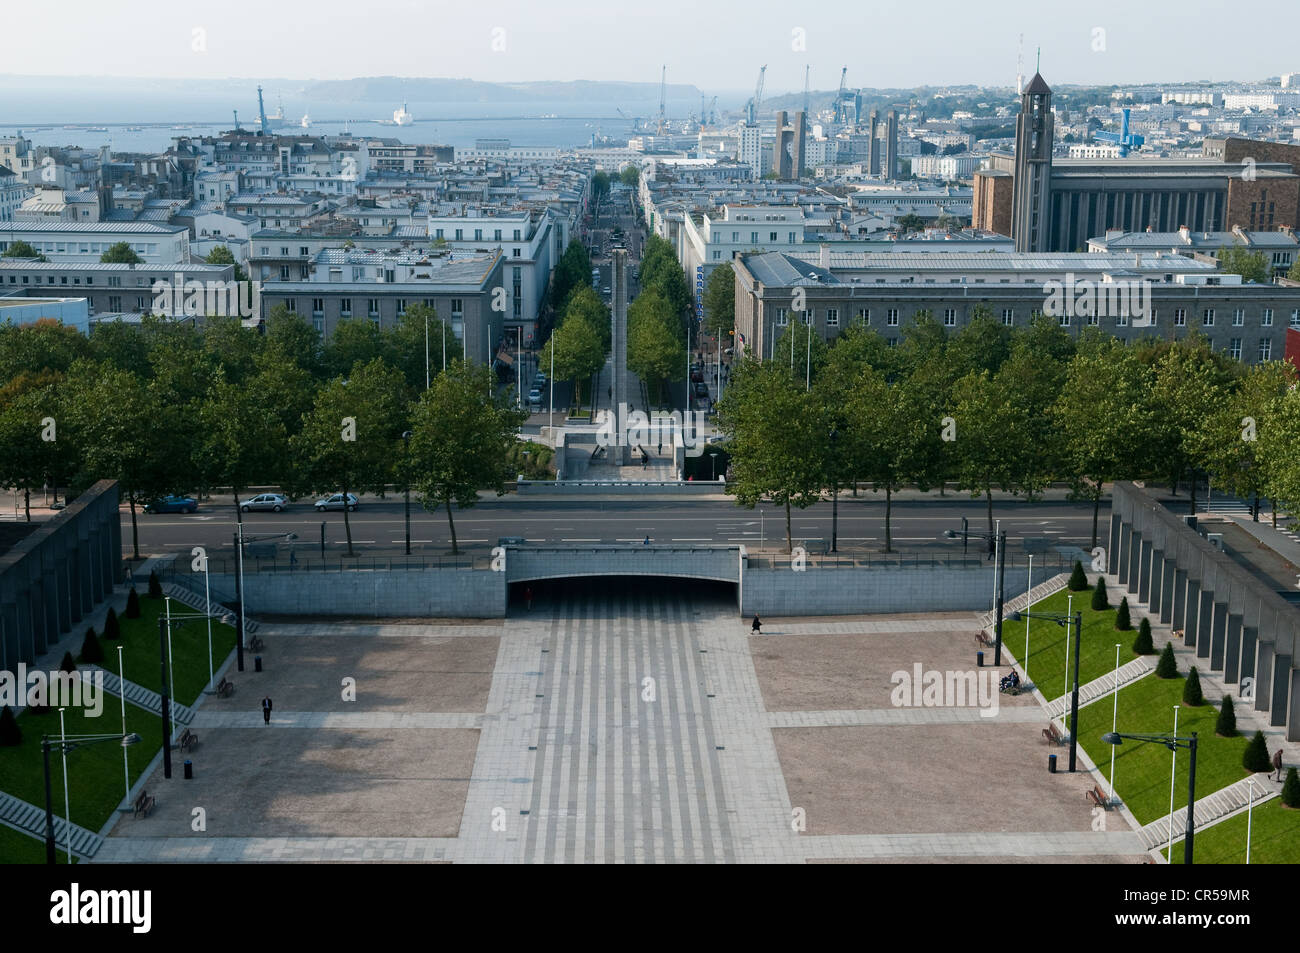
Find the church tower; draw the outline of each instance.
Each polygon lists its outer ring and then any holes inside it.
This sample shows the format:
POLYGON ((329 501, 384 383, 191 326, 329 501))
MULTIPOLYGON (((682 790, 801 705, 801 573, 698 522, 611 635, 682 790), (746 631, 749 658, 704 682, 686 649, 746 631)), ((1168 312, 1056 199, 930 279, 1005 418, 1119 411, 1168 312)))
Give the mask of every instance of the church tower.
POLYGON ((1051 91, 1039 73, 1035 74, 1021 95, 1021 111, 1017 120, 1012 203, 1012 235, 1016 252, 1041 252, 1048 250, 1049 203, 1053 137, 1053 115, 1051 109, 1051 91))

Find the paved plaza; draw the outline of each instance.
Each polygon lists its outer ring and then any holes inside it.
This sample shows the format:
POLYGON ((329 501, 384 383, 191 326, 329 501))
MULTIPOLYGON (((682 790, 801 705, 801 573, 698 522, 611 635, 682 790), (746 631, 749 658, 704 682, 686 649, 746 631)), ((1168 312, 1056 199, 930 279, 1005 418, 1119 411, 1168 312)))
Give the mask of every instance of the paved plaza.
POLYGON ((172 781, 157 772, 146 782, 159 804, 150 818, 118 820, 95 861, 406 861, 407 862, 1117 862, 1143 859, 1142 845, 1117 812, 1097 831, 1084 791, 1092 785, 1087 773, 1049 775, 1040 731, 1047 719, 1031 695, 998 697, 995 712, 969 698, 924 696, 896 705, 897 672, 957 672, 996 690, 997 669, 976 673, 973 614, 765 619, 763 635, 752 636, 725 588, 674 580, 572 580, 538 588, 531 611, 513 604, 508 618, 467 623, 266 623, 263 672, 229 670, 237 692, 229 699, 206 698, 192 727, 202 742, 191 755, 179 756, 172 781), (262 724, 259 700, 268 693, 276 704, 270 726, 262 724), (193 780, 182 780, 179 761, 193 759, 193 780), (202 808, 206 830, 194 830, 195 808, 202 808))

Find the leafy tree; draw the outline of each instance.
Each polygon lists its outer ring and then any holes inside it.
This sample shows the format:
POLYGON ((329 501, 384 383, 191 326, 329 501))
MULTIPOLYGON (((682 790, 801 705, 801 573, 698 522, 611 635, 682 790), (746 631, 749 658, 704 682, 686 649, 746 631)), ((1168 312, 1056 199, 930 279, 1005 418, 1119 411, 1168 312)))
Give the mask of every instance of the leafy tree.
POLYGON ((65 374, 78 359, 90 356, 90 342, 76 328, 53 319, 41 319, 33 323, 20 326, 0 322, 0 387, 23 373, 38 374, 49 372, 65 374))
MULTIPOLYGON (((1123 596, 1118 608, 1114 628, 1118 631, 1128 631, 1132 630, 1129 604, 1126 596, 1123 596)), ((1138 651, 1135 645, 1134 652, 1138 651)))
POLYGON ((1012 329, 1000 322, 986 306, 980 305, 974 308, 969 322, 948 339, 946 345, 946 355, 956 374, 984 371, 995 374, 1011 354, 1012 329))
POLYGON ((1097 583, 1093 591, 1091 603, 1091 609, 1095 611, 1103 611, 1108 610, 1110 606, 1108 601, 1104 577, 1099 576, 1097 583))
POLYGON ((553 272, 551 290, 551 304, 553 309, 558 312, 562 310, 569 296, 575 288, 585 285, 589 287, 592 268, 589 254, 582 242, 575 238, 570 241, 553 272))
POLYGON ((1147 655, 1155 653, 1149 620, 1145 617, 1140 620, 1132 649, 1133 653, 1137 655, 1147 655))
POLYGON ((117 242, 101 254, 101 263, 113 263, 142 264, 143 260, 131 247, 128 242, 117 242))
POLYGON ((274 476, 285 476, 283 465, 288 458, 288 434, 281 420, 266 410, 265 401, 271 395, 257 389, 231 384, 220 371, 205 400, 199 407, 199 442, 195 453, 197 469, 205 475, 208 484, 230 486, 236 521, 242 522, 241 501, 246 487, 261 482, 270 482, 274 476))
POLYGON ((1254 773, 1269 772, 1272 767, 1265 736, 1261 730, 1257 730, 1251 739, 1243 753, 1243 767, 1248 771, 1254 773))
POLYGON ((1300 509, 1300 455, 1295 454, 1295 447, 1300 445, 1300 388, 1288 390, 1284 396, 1271 402, 1259 424, 1258 445, 1254 452, 1262 471, 1267 495, 1274 501, 1273 510, 1276 515, 1279 501, 1293 511, 1300 509))
POLYGON ((1184 684, 1182 699, 1184 704, 1195 707, 1204 704, 1204 698, 1196 666, 1191 666, 1184 684))
POLYGON ((589 379, 605 365, 605 354, 600 332, 579 315, 567 320, 552 332, 539 357, 539 367, 553 367, 556 378, 569 381, 574 385, 573 393, 576 400, 580 402, 584 400, 581 384, 589 379))
POLYGON ((227 379, 236 384, 249 380, 256 371, 256 359, 264 347, 265 337, 243 326, 241 319, 234 317, 216 317, 208 316, 202 334, 202 345, 204 350, 225 369, 227 379))
MULTIPOLYGON (((944 326, 936 320, 928 309, 923 309, 916 312, 909 323, 903 327, 897 353, 902 366, 909 374, 927 362, 935 362, 944 358, 948 340, 947 332, 944 326)), ((948 366, 949 379, 956 380, 955 369, 948 366)))
POLYGON ((1224 273, 1240 275, 1245 282, 1270 283, 1272 275, 1272 270, 1266 254, 1261 251, 1252 252, 1241 246, 1221 247, 1217 255, 1219 263, 1220 271, 1224 273))
POLYGON ((639 271, 642 293, 655 287, 668 302, 675 317, 683 314, 691 303, 692 295, 691 285, 685 272, 679 263, 672 245, 658 235, 651 235, 644 247, 639 271))
POLYGON ((248 281, 247 276, 242 267, 239 265, 229 247, 223 244, 214 247, 204 259, 206 263, 217 265, 234 265, 234 280, 238 282, 248 281))
POLYGON ((139 596, 133 585, 128 593, 124 614, 127 619, 136 619, 141 617, 141 611, 139 603, 139 596))
POLYGON ((1300 281, 1300 258, 1297 258, 1296 262, 1292 264, 1291 268, 1289 269, 1287 277, 1291 280, 1300 281))
POLYGON ((599 204, 605 197, 609 193, 611 184, 609 175, 602 170, 597 170, 593 175, 591 181, 591 192, 594 204, 599 204))
POLYGON ((910 232, 924 230, 926 224, 924 219, 914 214, 909 213, 899 217, 895 221, 896 225, 903 234, 910 232))
POLYGON ((802 385, 810 381, 816 381, 828 359, 829 347, 813 327, 797 319, 790 322, 773 343, 771 363, 788 368, 788 372, 795 381, 802 385))
POLYGON ((1300 779, 1294 766, 1288 769, 1280 796, 1283 804, 1290 809, 1300 807, 1300 779))
POLYGON ((1150 403, 1161 410, 1150 416, 1153 441, 1148 447, 1154 459, 1161 461, 1163 473, 1176 494, 1179 481, 1195 460, 1199 436, 1209 418, 1228 402, 1236 374, 1222 354, 1214 352, 1205 338, 1196 335, 1161 345, 1153 366, 1150 403))
POLYGON ((42 254, 38 253, 32 245, 25 241, 18 240, 10 242, 0 258, 21 259, 34 259, 40 262, 47 262, 48 258, 42 254))
POLYGON ((1234 704, 1230 695, 1225 695, 1223 699, 1218 717, 1216 721, 1216 735, 1223 737, 1236 737, 1237 731, 1234 704))
POLYGON ((407 383, 412 390, 423 389, 426 385, 426 373, 429 381, 454 361, 463 359, 462 341, 455 335, 450 325, 439 319, 435 310, 422 304, 408 306, 405 314, 399 316, 396 324, 386 332, 392 361, 403 373, 407 383))
POLYGON ((373 322, 363 316, 339 321, 324 348, 323 357, 324 370, 328 376, 348 378, 355 366, 368 364, 378 359, 393 364, 390 338, 373 322))
POLYGON ((560 320, 561 324, 576 318, 580 318, 596 331, 601 344, 603 354, 608 355, 612 342, 611 312, 594 289, 585 284, 577 287, 569 294, 560 320))
MULTIPOLYGON (((355 366, 347 380, 337 376, 319 391, 311 411, 303 418, 301 430, 289 440, 298 476, 305 489, 323 493, 360 493, 367 490, 382 491, 392 474, 397 447, 406 428, 405 382, 400 371, 378 358, 355 366)), ((349 557, 354 554, 348 508, 343 510, 349 557)))
POLYGON ((104 658, 103 651, 93 627, 89 627, 85 634, 80 652, 79 661, 88 664, 100 664, 104 658))
POLYGON ((290 362, 313 376, 321 375, 322 348, 321 335, 307 319, 297 312, 290 312, 283 304, 274 306, 266 318, 263 351, 259 356, 277 356, 290 362))
POLYGON ((1070 591, 1079 592, 1089 589, 1087 577, 1080 561, 1076 560, 1073 567, 1071 575, 1068 581, 1068 587, 1070 591))
POLYGON ((717 266, 706 281, 703 302, 705 321, 705 327, 716 335, 725 336, 734 330, 735 306, 735 280, 734 271, 730 263, 724 263, 717 266))
POLYGON ((639 181, 639 171, 636 166, 628 165, 621 170, 619 177, 621 182, 625 185, 631 188, 636 188, 639 181))
POLYGON ((955 441, 949 444, 955 460, 959 488, 970 491, 972 497, 985 496, 989 535, 994 532, 992 490, 998 488, 1009 490, 1013 482, 1012 457, 1007 451, 1016 445, 1015 433, 1018 428, 1020 413, 987 369, 969 372, 955 384, 952 396, 952 413, 955 424, 955 441))
POLYGON ((118 369, 140 372, 150 368, 150 339, 140 326, 118 320, 97 322, 91 326, 90 343, 91 355, 97 360, 110 364, 118 369))
POLYGON ((1178 676, 1177 666, 1173 650, 1172 642, 1168 642, 1162 651, 1155 672, 1157 677, 1163 679, 1172 679, 1178 676))
POLYGON ((424 392, 414 408, 408 466, 423 506, 431 511, 446 507, 453 553, 459 552, 451 505, 464 509, 476 505, 479 490, 492 490, 499 496, 505 492, 505 480, 515 475, 509 472, 508 453, 516 444, 516 432, 527 417, 527 412, 516 409, 510 398, 490 388, 490 370, 456 361, 424 392))
POLYGON ((685 376, 686 351, 684 343, 674 331, 674 324, 680 329, 680 322, 674 320, 668 312, 668 304, 655 289, 643 293, 629 306, 628 316, 627 367, 649 387, 653 384, 658 403, 663 401, 663 381, 685 376))
POLYGON ((57 488, 61 478, 71 478, 76 470, 79 453, 71 434, 59 424, 64 419, 62 394, 64 378, 56 372, 23 373, 0 389, 0 485, 22 489, 27 522, 31 522, 30 505, 30 490, 52 484, 57 488))
POLYGON ((110 641, 120 640, 121 636, 120 623, 114 607, 110 606, 105 620, 103 638, 110 641))

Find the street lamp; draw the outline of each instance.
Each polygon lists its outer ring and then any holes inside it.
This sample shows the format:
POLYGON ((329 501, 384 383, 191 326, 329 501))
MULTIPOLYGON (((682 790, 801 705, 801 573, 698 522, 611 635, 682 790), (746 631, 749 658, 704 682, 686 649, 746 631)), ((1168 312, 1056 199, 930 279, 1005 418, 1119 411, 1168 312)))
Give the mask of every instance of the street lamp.
MULTIPOLYGON (((952 540, 962 536, 965 551, 969 536, 985 539, 996 546, 997 558, 995 564, 995 649, 994 667, 1001 665, 1005 567, 1006 533, 999 528, 996 533, 984 533, 969 530, 967 522, 963 517, 963 529, 960 535, 952 530, 945 530, 943 536, 947 539, 952 540)), ((1019 614, 1013 614, 1013 618, 1018 619, 1019 614)))
POLYGON ((216 618, 227 624, 233 621, 231 615, 227 613, 217 616, 205 613, 194 613, 174 616, 160 613, 158 618, 160 646, 161 713, 163 737, 164 777, 170 779, 171 775, 171 756, 170 751, 171 729, 171 708, 172 692, 169 678, 170 660, 170 639, 172 627, 181 627, 190 622, 202 619, 209 620, 216 618))
MULTIPOLYGON (((46 863, 50 865, 56 864, 56 850, 52 804, 52 786, 49 759, 51 748, 56 747, 64 757, 65 773, 64 781, 65 793, 65 814, 67 813, 66 800, 68 789, 66 774, 66 753, 81 747, 114 740, 124 747, 139 743, 141 739, 137 733, 123 734, 81 735, 68 736, 64 735, 57 739, 52 739, 47 735, 42 736, 45 800, 45 841, 46 863)), ((70 857, 71 819, 65 816, 68 835, 68 849, 70 857)))
POLYGON ((839 435, 836 427, 832 426, 828 436, 832 454, 832 529, 831 552, 837 552, 838 485, 838 471, 837 467, 838 459, 835 454, 839 435))
POLYGON ((1081 611, 1068 615, 1013 611, 1009 617, 1010 621, 1017 622, 1024 618, 1037 618, 1053 622, 1066 628, 1068 640, 1070 623, 1074 622, 1075 632, 1073 668, 1073 688, 1071 694, 1070 746, 1069 759, 1069 772, 1074 773, 1076 769, 1077 755, 1077 728, 1079 689, 1079 675, 1082 616, 1081 611))
POLYGON ((244 631, 245 623, 243 571, 243 546, 245 542, 255 542, 281 538, 292 541, 298 538, 296 533, 260 534, 256 536, 243 537, 242 522, 237 525, 236 544, 238 570, 236 574, 236 600, 238 604, 237 629, 237 671, 244 671, 244 631))
POLYGON ((414 435, 412 431, 408 430, 400 434, 404 442, 405 485, 404 489, 405 505, 405 553, 410 556, 411 550, 410 515, 409 448, 409 440, 414 435))
POLYGON ((1193 865, 1195 784, 1197 744, 1197 732, 1191 732, 1189 737, 1180 737, 1175 734, 1132 734, 1109 732, 1102 736, 1102 742, 1117 746, 1125 739, 1145 743, 1158 743, 1175 753, 1181 747, 1189 750, 1189 773, 1188 796, 1184 845, 1184 865, 1193 865))
POLYGON ((719 452, 714 448, 710 448, 708 452, 711 463, 711 471, 712 479, 716 482, 716 459, 719 452))

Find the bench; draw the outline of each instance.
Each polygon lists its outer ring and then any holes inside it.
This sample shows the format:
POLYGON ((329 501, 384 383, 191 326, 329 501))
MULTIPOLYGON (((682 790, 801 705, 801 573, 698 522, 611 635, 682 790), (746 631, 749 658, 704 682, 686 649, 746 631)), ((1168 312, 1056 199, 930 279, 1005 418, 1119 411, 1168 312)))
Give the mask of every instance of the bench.
POLYGON ((142 815, 148 816, 156 802, 156 797, 147 794, 147 791, 142 790, 133 803, 133 818, 142 815))
POLYGON ((259 636, 253 635, 246 642, 246 648, 251 651, 256 652, 262 651, 264 648, 264 642, 259 636))
POLYGON ((986 630, 982 629, 977 630, 975 635, 978 645, 986 647, 994 645, 994 639, 986 630))
POLYGON ((1047 726, 1042 730, 1042 734, 1047 741, 1054 744, 1061 745, 1065 744, 1065 736, 1057 725, 1055 721, 1050 721, 1047 726))
POLYGON ((187 727, 176 741, 176 747, 183 752, 191 750, 197 746, 199 739, 197 735, 187 727))
POLYGON ((1086 797, 1100 807, 1107 810, 1110 810, 1110 800, 1107 794, 1102 790, 1098 784, 1094 783, 1092 789, 1086 792, 1086 797))
POLYGON ((216 694, 220 697, 225 698, 233 694, 235 685, 224 676, 216 688, 216 694))

